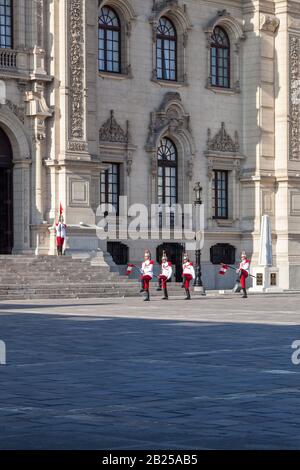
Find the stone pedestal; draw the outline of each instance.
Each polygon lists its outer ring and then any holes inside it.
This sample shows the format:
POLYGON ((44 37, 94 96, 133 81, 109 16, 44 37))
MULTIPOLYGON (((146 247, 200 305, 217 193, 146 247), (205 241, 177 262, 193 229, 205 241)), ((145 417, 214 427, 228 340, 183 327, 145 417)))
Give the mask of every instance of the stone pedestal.
POLYGON ((256 277, 253 280, 253 287, 248 290, 251 292, 283 292, 283 289, 278 286, 280 286, 279 281, 279 269, 275 267, 265 266, 259 266, 251 269, 251 274, 256 277))

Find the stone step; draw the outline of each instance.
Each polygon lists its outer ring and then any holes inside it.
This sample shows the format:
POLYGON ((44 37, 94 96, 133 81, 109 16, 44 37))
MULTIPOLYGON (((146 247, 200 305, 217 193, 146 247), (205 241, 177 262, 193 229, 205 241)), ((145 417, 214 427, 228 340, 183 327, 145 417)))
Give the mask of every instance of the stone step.
MULTIPOLYGON (((108 283, 88 284, 71 284, 63 285, 51 284, 47 285, 43 284, 26 285, 22 284, 18 285, 0 286, 0 295, 9 292, 28 291, 33 291, 37 292, 42 291, 63 291, 61 290, 70 291, 72 290, 77 291, 109 290, 124 289, 134 290, 138 293, 140 292, 139 285, 133 284, 119 282, 112 284, 108 283)), ((177 287, 167 289, 169 293, 173 293, 184 294, 184 290, 177 287)), ((150 290, 151 295, 163 295, 163 292, 154 290, 150 290)))
MULTIPOLYGON (((136 296, 141 296, 139 279, 131 279, 114 271, 110 271, 110 267, 104 263, 105 254, 100 256, 74 259, 68 256, 61 257, 51 256, 0 256, 0 300, 4 300, 72 298, 90 298, 136 296)), ((170 295, 184 295, 179 283, 168 283, 168 290, 170 295)), ((162 296, 162 292, 156 292, 157 283, 155 279, 151 286, 151 296, 162 296)))

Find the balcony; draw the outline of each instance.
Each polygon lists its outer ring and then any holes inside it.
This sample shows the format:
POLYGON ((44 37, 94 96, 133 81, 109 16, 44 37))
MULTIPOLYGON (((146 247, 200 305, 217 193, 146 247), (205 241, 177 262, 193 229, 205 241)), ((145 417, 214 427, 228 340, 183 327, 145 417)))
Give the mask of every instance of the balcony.
POLYGON ((0 69, 5 70, 13 70, 17 68, 17 51, 9 49, 0 49, 0 69))

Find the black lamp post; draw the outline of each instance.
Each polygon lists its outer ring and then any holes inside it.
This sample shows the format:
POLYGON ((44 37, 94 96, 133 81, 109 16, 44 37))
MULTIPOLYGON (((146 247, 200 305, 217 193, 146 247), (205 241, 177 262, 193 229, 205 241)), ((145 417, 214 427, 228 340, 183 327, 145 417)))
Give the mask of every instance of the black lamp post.
MULTIPOLYGON (((196 263, 195 276, 194 287, 199 289, 196 290, 202 290, 202 294, 205 295, 205 290, 203 286, 202 278, 201 261, 201 250, 197 245, 197 235, 196 238, 196 244, 195 257, 196 263)), ((202 198, 201 200, 202 188, 199 181, 195 185, 194 189, 195 197, 194 204, 196 208, 196 211, 199 207, 198 206, 202 205, 202 198)), ((196 235, 197 233, 197 228, 199 227, 196 227, 196 235)), ((197 221, 197 216, 196 219, 197 221)))

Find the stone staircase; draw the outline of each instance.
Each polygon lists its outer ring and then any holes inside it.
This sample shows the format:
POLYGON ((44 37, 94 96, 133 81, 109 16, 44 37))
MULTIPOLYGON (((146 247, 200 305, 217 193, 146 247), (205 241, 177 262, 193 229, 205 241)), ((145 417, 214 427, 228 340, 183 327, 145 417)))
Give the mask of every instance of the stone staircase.
MULTIPOLYGON (((66 256, 61 257, 49 256, 18 255, 14 256, 0 256, 0 300, 51 299, 123 297, 139 296, 140 283, 136 280, 132 280, 111 271, 111 267, 102 253, 92 258, 81 256, 76 257, 66 256)), ((171 282, 168 287, 170 295, 184 295, 179 285, 171 282)), ((161 296, 162 292, 156 292, 156 283, 152 284, 151 295, 161 296)))

